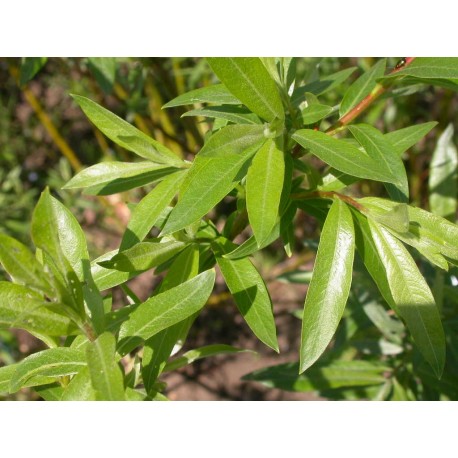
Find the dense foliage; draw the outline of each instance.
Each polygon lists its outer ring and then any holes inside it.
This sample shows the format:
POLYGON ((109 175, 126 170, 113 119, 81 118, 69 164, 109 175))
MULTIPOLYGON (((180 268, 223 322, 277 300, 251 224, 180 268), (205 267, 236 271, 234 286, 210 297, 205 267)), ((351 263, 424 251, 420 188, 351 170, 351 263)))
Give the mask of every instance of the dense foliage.
MULTIPOLYGON (((77 172, 55 195, 46 187, 35 206, 30 227, 33 247, 24 244, 24 230, 14 238, 10 227, 0 233, 0 261, 10 280, 0 282, 0 324, 4 329, 20 328, 41 340, 47 348, 0 368, 0 392, 12 394, 27 386, 48 400, 166 400, 161 374, 217 354, 242 352, 240 348, 211 342, 178 356, 191 328, 214 291, 216 275, 219 271, 242 317, 255 336, 269 348, 279 353, 275 318, 268 288, 253 259, 261 250, 280 245, 287 257, 295 257, 299 244, 316 253, 312 275, 303 269, 282 275, 283 281, 309 283, 303 309, 297 314, 302 323, 298 361, 264 368, 246 375, 244 379, 291 391, 314 391, 333 399, 377 399, 381 400, 458 399, 456 267, 458 263, 457 188, 457 152, 453 142, 454 126, 447 117, 414 117, 402 102, 433 87, 442 88, 450 105, 458 85, 458 58, 404 58, 387 66, 387 59, 375 60, 363 70, 352 67, 340 68, 338 59, 322 65, 330 71, 319 71, 312 61, 293 58, 210 58, 198 61, 195 81, 200 87, 177 94, 158 113, 194 105, 193 109, 180 113, 188 127, 182 137, 173 134, 173 125, 160 114, 153 121, 160 138, 154 138, 86 96, 73 94, 72 98, 101 134, 128 153, 113 160, 102 160, 77 172), (75 189, 106 202, 108 197, 146 186, 147 191, 137 203, 130 203, 131 213, 118 248, 92 259, 84 231, 69 207, 82 200, 75 189), (129 280, 151 269, 162 278, 146 301, 141 301, 128 287, 129 280), (407 151, 427 136, 431 139, 426 166, 419 176, 416 162, 407 151), (318 224, 317 238, 297 241, 297 224, 303 214, 318 224), (128 303, 112 309, 110 290, 121 286, 128 303), (201 125, 193 120, 211 119, 202 139, 201 125), (402 125, 387 132, 394 119, 401 119, 402 125), (220 211, 221 202, 226 203, 229 213, 220 211), (426 196, 420 195, 427 175, 426 196), (65 206, 66 193, 73 198, 65 206)), ((111 94, 120 78, 116 59, 89 59, 88 64, 101 88, 111 94)), ((24 88, 46 63, 46 59, 24 59, 18 81, 24 88)), ((143 87, 130 102, 139 110, 161 93, 150 86, 149 100, 142 95, 143 87)), ((65 155, 76 171, 82 167, 70 148, 65 155)))

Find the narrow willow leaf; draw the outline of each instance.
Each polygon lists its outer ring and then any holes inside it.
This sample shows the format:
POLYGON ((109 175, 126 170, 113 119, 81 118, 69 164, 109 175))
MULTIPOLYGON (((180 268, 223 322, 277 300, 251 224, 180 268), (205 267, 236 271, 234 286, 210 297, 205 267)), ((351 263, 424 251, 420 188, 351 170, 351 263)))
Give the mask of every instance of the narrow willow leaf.
POLYGON ((28 247, 11 237, 0 233, 0 262, 5 270, 14 282, 25 285, 37 291, 45 293, 50 298, 55 297, 55 292, 43 269, 43 267, 36 259, 28 247))
POLYGON ((374 220, 380 223, 389 228, 401 233, 409 232, 410 223, 409 219, 408 206, 405 204, 400 204, 395 206, 390 210, 384 214, 374 215, 372 217, 374 220))
MULTIPOLYGON (((162 372, 170 355, 179 340, 184 340, 189 329, 196 316, 192 316, 158 333, 146 341, 143 352, 142 365, 142 376, 145 387, 148 393, 152 391, 157 378, 162 372)), ((199 248, 194 244, 189 246, 178 255, 171 266, 161 285, 159 292, 162 293, 175 287, 197 276, 199 269, 199 248)))
POLYGON ((392 173, 387 167, 385 163, 376 161, 370 156, 353 145, 342 140, 338 140, 329 136, 325 133, 308 129, 303 129, 295 132, 292 137, 295 141, 325 162, 340 171, 352 176, 397 184, 399 180, 392 173))
POLYGON ((371 93, 377 83, 376 82, 377 79, 383 76, 386 65, 386 59, 381 59, 366 72, 359 77, 347 90, 341 102, 339 111, 341 117, 343 116, 367 96, 371 93))
POLYGON ((103 261, 98 264, 105 268, 112 269, 124 272, 137 272, 144 271, 163 263, 170 259, 182 250, 187 245, 183 242, 174 240, 170 241, 156 241, 147 241, 139 243, 128 249, 116 255, 108 261, 103 261))
POLYGON ((111 93, 115 82, 116 76, 117 63, 116 58, 110 57, 88 57, 88 66, 95 78, 97 82, 102 89, 106 93, 111 93))
POLYGON ((394 184, 402 197, 402 202, 408 202, 409 190, 406 171, 403 162, 399 155, 383 134, 375 128, 367 124, 349 125, 349 130, 371 158, 378 164, 384 163, 383 169, 388 170, 393 179, 389 182, 394 184))
POLYGON ((183 114, 182 117, 199 116, 219 119, 223 119, 236 124, 255 124, 259 125, 261 122, 258 116, 248 110, 249 109, 229 105, 224 107, 224 106, 209 107, 192 110, 183 114))
POLYGON ((382 384, 386 381, 384 373, 392 370, 387 366, 379 363, 366 361, 334 361, 329 363, 318 363, 308 370, 305 374, 298 375, 299 363, 288 363, 261 369, 253 372, 244 376, 243 380, 257 381, 271 388, 279 388, 284 390, 300 392, 317 391, 347 387, 359 387, 382 384))
POLYGON ((39 386, 45 380, 49 383, 62 376, 71 375, 76 374, 82 367, 86 366, 86 360, 83 352, 70 348, 62 347, 44 350, 36 353, 26 358, 16 365, 16 369, 11 378, 10 385, 10 392, 15 392, 25 386, 31 386, 35 383, 39 386))
POLYGON ((26 57, 22 59, 20 70, 20 79, 19 83, 21 87, 34 78, 34 77, 45 65, 47 61, 47 57, 26 57))
POLYGON ((34 387, 34 391, 45 401, 61 401, 64 389, 59 383, 56 382, 51 384, 34 387))
POLYGON ((301 112, 302 119, 303 125, 313 124, 327 117, 333 110, 333 108, 329 106, 321 104, 312 104, 304 108, 301 112))
POLYGON ((242 155, 249 156, 253 148, 258 149, 265 140, 264 133, 264 127, 257 125, 230 125, 221 129, 210 137, 198 154, 198 158, 207 157, 211 158, 218 157, 224 157, 230 155, 242 155))
POLYGON ((228 104, 237 105, 243 103, 233 95, 229 91, 223 84, 217 84, 211 86, 195 89, 179 96, 165 104, 162 108, 169 108, 178 106, 189 105, 200 103, 228 104))
POLYGON ((220 344, 210 345, 195 349, 187 352, 180 357, 168 362, 164 369, 164 372, 168 372, 176 370, 187 365, 191 364, 195 361, 205 358, 217 355, 224 354, 231 354, 245 352, 249 352, 250 350, 239 349, 229 345, 220 344))
POLYGON ((249 156, 232 154, 227 156, 210 158, 206 157, 196 158, 183 183, 180 190, 181 194, 177 204, 171 213, 162 231, 161 235, 170 234, 186 227, 194 223, 204 216, 220 202, 236 185, 241 180, 245 174, 245 165, 255 151, 252 151, 249 156))
POLYGON ((144 158, 159 163, 179 166, 183 163, 174 153, 157 141, 151 138, 124 120, 87 98, 76 95, 72 95, 73 99, 77 102, 85 114, 95 125, 100 130, 111 140, 127 150, 131 151, 144 158), (133 143, 129 140, 134 137, 139 140, 133 143), (148 144, 147 148, 143 147, 148 144))
POLYGON ((282 194, 285 170, 285 163, 283 153, 277 146, 273 140, 269 138, 259 150, 254 157, 247 174, 246 185, 246 200, 248 216, 256 240, 260 246, 268 239, 277 221, 279 210, 280 199, 282 194))
POLYGON ((213 269, 204 272, 193 278, 175 287, 149 299, 145 302, 141 304, 130 314, 129 319, 122 324, 119 335, 120 344, 117 351, 126 351, 129 347, 136 337, 143 339, 147 339, 161 331, 189 317, 201 309, 205 304, 212 291, 215 279, 215 273, 213 269))
MULTIPOLYGON (((408 215, 410 224, 408 233, 395 232, 390 228, 391 232, 399 239, 415 248, 434 263, 434 254, 454 260, 458 260, 458 247, 456 243, 458 239, 458 226, 441 217, 416 207, 408 206, 408 215)), ((375 198, 363 198, 358 201, 367 208, 371 212, 367 214, 373 218, 378 216, 385 215, 397 205, 396 203, 385 199, 375 198)))
POLYGON ((348 297, 351 285, 354 250, 354 233, 352 217, 349 209, 342 201, 336 200, 332 205, 327 217, 322 231, 314 268, 304 307, 300 353, 300 374, 308 368, 320 357, 333 337, 342 316, 348 297))
POLYGON ((34 210, 32 221, 32 238, 37 248, 39 248, 49 255, 49 260, 48 265, 53 271, 56 281, 56 285, 59 289, 60 299, 72 310, 81 317, 85 317, 84 303, 82 287, 79 279, 66 256, 63 249, 64 241, 58 227, 58 220, 60 213, 56 204, 57 201, 51 197, 48 188, 42 194, 34 210))
POLYGON ((0 327, 15 328, 25 329, 30 332, 42 334, 50 336, 62 336, 72 334, 76 332, 76 327, 69 318, 56 311, 61 304, 53 303, 46 301, 35 292, 27 287, 7 282, 0 282, 0 327), (53 310, 49 308, 53 305, 53 310))
MULTIPOLYGON (((250 328, 259 339, 268 346, 277 352, 279 352, 276 330, 270 296, 266 286, 261 276, 255 267, 248 258, 239 259, 235 260, 227 259, 221 256, 217 256, 217 262, 226 283, 240 312, 250 328)), ((223 251, 230 251, 234 248, 232 243, 222 240, 223 251)))
POLYGON ((458 79, 458 58, 454 57, 416 57, 410 64, 394 74, 385 76, 385 78, 397 78, 401 76, 408 76, 425 79, 458 79))
POLYGON ((267 121, 272 121, 276 118, 280 119, 284 119, 284 113, 282 103, 275 82, 271 77, 259 58, 236 58, 227 57, 223 58, 206 58, 215 73, 227 88, 233 94, 239 99, 251 110, 267 121))
POLYGON ((92 385, 88 367, 81 368, 81 369, 72 379, 63 392, 61 400, 64 401, 96 401, 96 394, 94 389, 92 385))
POLYGON ((91 273, 89 255, 87 247, 85 235, 77 220, 71 212, 60 202, 51 196, 51 204, 54 215, 54 219, 58 233, 60 246, 64 255, 68 260, 83 286, 83 296, 87 307, 91 314, 92 321, 97 332, 103 332, 104 322, 104 314, 102 297, 95 284, 91 273))
POLYGON ((356 69, 356 67, 351 67, 337 72, 330 75, 323 76, 320 80, 314 81, 304 86, 299 87, 295 89, 291 97, 291 103, 296 106, 300 105, 305 99, 305 93, 312 93, 318 96, 330 91, 344 82, 356 69))
MULTIPOLYGON (((21 363, 16 363, 1 367, 0 368, 0 394, 6 394, 10 393, 10 386, 11 380, 14 374, 21 363)), ((22 387, 28 387, 42 385, 47 385, 52 383, 55 379, 55 377, 36 376, 24 383, 22 387)))
POLYGON ((83 188, 87 194, 107 195, 135 188, 145 184, 155 182, 176 171, 177 169, 166 165, 162 165, 147 161, 133 163, 115 162, 117 161, 100 163, 83 170, 73 177, 62 189, 76 189, 83 188))
POLYGON ((99 263, 105 261, 110 260, 118 253, 117 249, 112 251, 108 252, 91 262, 91 271, 95 284, 100 291, 104 291, 106 290, 124 283, 138 274, 138 272, 123 272, 102 267, 99 263))
POLYGON ((457 179, 458 157, 457 150, 453 142, 453 137, 454 131, 453 124, 449 124, 438 140, 437 145, 432 157, 430 165, 429 182, 429 201, 431 212, 450 220, 455 221, 457 208, 457 179))
POLYGON ((87 363, 92 385, 95 391, 97 400, 110 401, 119 401, 125 399, 124 389, 123 374, 119 366, 116 361, 115 355, 116 341, 112 333, 107 332, 102 334, 93 342, 86 346, 86 351, 87 363))
POLYGON ((401 155, 420 140, 436 126, 438 122, 426 122, 428 123, 419 124, 411 126, 388 133, 383 136, 390 142, 390 143, 398 154, 401 155))
POLYGON ((160 183, 141 200, 135 208, 133 212, 122 239, 119 251, 123 251, 134 246, 137 243, 142 242, 151 230, 162 213, 176 194, 186 174, 185 172, 177 172, 167 177, 160 183))

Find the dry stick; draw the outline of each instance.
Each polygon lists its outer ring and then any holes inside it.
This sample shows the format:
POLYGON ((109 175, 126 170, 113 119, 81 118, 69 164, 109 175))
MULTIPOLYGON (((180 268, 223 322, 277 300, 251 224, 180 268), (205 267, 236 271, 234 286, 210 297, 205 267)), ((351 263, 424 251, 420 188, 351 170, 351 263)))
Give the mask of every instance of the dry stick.
MULTIPOLYGON (((356 118, 364 111, 391 86, 391 82, 385 85, 377 83, 372 92, 354 107, 350 111, 337 121, 337 123, 329 127, 326 131, 326 134, 333 135, 356 118)), ((390 75, 396 73, 409 65, 416 58, 412 57, 408 57, 401 60, 389 74, 390 75)))

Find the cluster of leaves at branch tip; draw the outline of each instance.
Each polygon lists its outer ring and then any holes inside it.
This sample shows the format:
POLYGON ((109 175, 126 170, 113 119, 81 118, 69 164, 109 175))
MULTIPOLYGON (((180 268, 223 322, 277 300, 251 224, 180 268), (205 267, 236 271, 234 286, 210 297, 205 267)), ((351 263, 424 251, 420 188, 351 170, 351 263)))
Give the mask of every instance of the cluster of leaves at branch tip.
MULTIPOLYGON (((134 208, 119 248, 93 260, 89 255, 84 232, 71 212, 46 188, 33 213, 32 234, 35 252, 8 235, 0 234, 0 262, 12 281, 0 283, 0 326, 8 328, 22 328, 42 340, 48 348, 0 369, 0 392, 13 393, 24 387, 33 387, 44 399, 119 400, 164 400, 160 374, 220 353, 237 353, 244 350, 216 343, 175 356, 186 340, 187 333, 213 292, 217 265, 239 313, 254 335, 270 349, 279 352, 273 305, 265 282, 250 256, 279 239, 289 257, 296 249, 294 218, 298 210, 314 217, 322 229, 313 270, 306 275, 309 286, 301 316, 302 326, 299 362, 257 371, 244 377, 288 390, 322 389, 331 396, 333 390, 373 388, 383 398, 400 391, 395 369, 387 360, 339 360, 338 345, 342 321, 363 313, 386 338, 383 348, 395 354, 406 351, 400 344, 411 337, 422 361, 426 361, 436 376, 421 375, 427 384, 434 384, 445 370, 446 342, 437 296, 419 268, 418 255, 440 274, 437 281, 444 281, 451 266, 458 265, 458 227, 455 223, 457 155, 451 126, 442 133, 433 158, 430 176, 430 212, 410 205, 408 175, 401 155, 435 127, 435 120, 387 133, 365 123, 355 123, 331 136, 334 127, 378 88, 393 88, 411 83, 426 83, 451 88, 458 87, 458 58, 419 58, 397 71, 386 74, 387 60, 383 58, 348 84, 354 68, 327 75, 316 73, 302 85, 294 58, 212 58, 206 59, 220 83, 181 94, 164 108, 199 104, 199 108, 186 112, 186 117, 203 116, 216 121, 203 146, 190 164, 156 140, 88 98, 73 94, 73 98, 97 129, 115 143, 138 156, 133 162, 103 162, 80 171, 64 187, 95 195, 114 194, 147 185, 155 185, 134 208), (149 298, 141 302, 129 289, 126 281, 150 269, 165 275, 162 281, 149 298), (352 184, 370 180, 384 185, 388 198, 352 196, 352 184), (238 200, 236 208, 221 226, 207 216, 227 195, 238 200), (106 292, 120 284, 131 303, 113 312, 106 292), (342 85, 346 88, 338 109, 325 104, 324 96, 342 85), (135 354, 133 369, 127 375, 120 359, 135 354), (233 239, 245 229, 253 234, 240 246, 233 239), (363 293, 359 284, 371 284, 363 293), (329 167, 319 168, 317 158, 329 167)), ((47 62, 24 62, 21 80, 25 83, 47 62)), ((90 66, 109 82, 114 72, 95 58, 90 66)))

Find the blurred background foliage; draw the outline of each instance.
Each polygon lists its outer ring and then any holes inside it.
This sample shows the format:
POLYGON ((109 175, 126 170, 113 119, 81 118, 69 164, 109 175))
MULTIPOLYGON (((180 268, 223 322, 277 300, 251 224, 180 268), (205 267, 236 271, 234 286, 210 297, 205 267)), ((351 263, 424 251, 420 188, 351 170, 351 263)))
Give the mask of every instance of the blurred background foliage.
MULTIPOLYGON (((2 58, 0 62, 0 230, 30 245, 29 228, 32 212, 41 191, 47 186, 73 213, 85 229, 92 258, 116 247, 130 214, 126 202, 136 202, 151 188, 145 187, 112 196, 82 196, 80 191, 60 189, 79 169, 104 161, 134 161, 134 155, 111 142, 92 125, 73 101, 70 94, 83 95, 95 101, 186 158, 191 159, 204 143, 206 135, 218 126, 218 121, 199 117, 181 117, 190 107, 161 108, 167 102, 185 92, 215 83, 216 79, 205 60, 200 58, 2 58)), ((393 334, 380 345, 382 334, 370 317, 381 311, 374 305, 367 306, 366 280, 357 268, 358 285, 333 343, 333 350, 325 355, 324 361, 362 359, 385 361, 390 358, 402 366, 397 377, 385 391, 391 391, 391 398, 410 399, 456 399, 458 390, 457 367, 449 368, 441 382, 446 388, 418 384, 418 375, 409 368, 419 358, 406 339, 401 322, 392 320, 393 334)), ((412 204, 429 210, 428 177, 432 155, 441 133, 450 125, 457 130, 458 97, 451 89, 418 83, 398 86, 378 100, 357 121, 374 125, 384 133, 422 122, 437 120, 439 125, 404 155, 409 180, 412 204)), ((306 285, 310 277, 319 229, 314 219, 301 213, 296 216, 296 255, 286 260, 280 245, 274 245, 257 254, 255 259, 267 281, 287 282, 291 285, 306 285)), ((337 106, 349 85, 376 62, 375 58, 327 58, 298 58, 296 87, 350 67, 357 68, 343 83, 320 95, 320 103, 337 106)), ((449 320, 445 323, 449 353, 455 362, 458 345, 457 294, 451 282, 456 272, 452 270, 442 282, 441 305, 449 320)), ((268 386, 297 391, 318 391, 322 396, 339 399, 384 397, 379 385, 375 394, 368 388, 341 393, 340 388, 332 391, 310 381, 289 385, 276 382, 265 373, 257 377, 268 386)), ((11 363, 36 349, 34 339, 21 333, 0 330, 0 365, 11 363)), ((227 326, 223 315, 206 332, 220 335, 218 341, 230 343, 234 333, 227 326)), ((352 188, 356 195, 384 195, 379 183, 363 181, 352 188)), ((232 210, 230 201, 218 205, 213 216, 223 221, 232 210)), ((432 286, 438 281, 436 271, 424 262, 422 267, 432 286)), ((303 304, 303 296, 286 312, 292 319, 303 304)), ((218 299, 214 299, 206 315, 212 318, 218 299)), ((389 58, 387 68, 392 69, 400 58, 389 58)), ((205 342, 205 337, 200 334, 197 338, 205 342)), ((0 270, 0 281, 6 278, 0 270)))

